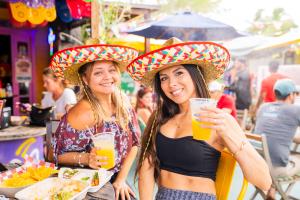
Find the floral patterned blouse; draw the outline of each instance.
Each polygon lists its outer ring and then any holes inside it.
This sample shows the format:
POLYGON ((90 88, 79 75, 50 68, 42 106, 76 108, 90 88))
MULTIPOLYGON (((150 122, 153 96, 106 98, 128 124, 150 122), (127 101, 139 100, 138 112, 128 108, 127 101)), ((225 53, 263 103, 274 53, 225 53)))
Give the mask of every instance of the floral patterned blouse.
POLYGON ((103 122, 102 126, 95 126, 88 129, 81 130, 77 130, 72 127, 67 121, 67 114, 63 116, 57 129, 53 136, 52 144, 54 151, 54 160, 57 166, 58 162, 58 155, 68 152, 90 152, 91 148, 94 146, 91 138, 92 134, 103 132, 115 132, 115 165, 113 169, 111 169, 114 173, 120 171, 121 164, 124 160, 131 149, 131 147, 140 145, 140 129, 138 123, 136 114, 134 110, 130 110, 130 114, 131 116, 129 120, 129 132, 125 131, 114 121, 114 116, 111 122, 103 122))

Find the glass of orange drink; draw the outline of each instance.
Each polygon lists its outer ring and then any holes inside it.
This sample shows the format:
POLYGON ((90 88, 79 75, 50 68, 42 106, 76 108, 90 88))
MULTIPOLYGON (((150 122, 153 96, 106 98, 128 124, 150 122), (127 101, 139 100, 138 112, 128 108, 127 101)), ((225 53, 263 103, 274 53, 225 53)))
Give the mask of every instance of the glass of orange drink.
POLYGON ((106 157, 107 159, 107 164, 103 165, 101 165, 102 168, 109 169, 113 168, 115 165, 115 159, 114 140, 114 133, 112 132, 103 132, 97 134, 92 137, 93 142, 95 147, 99 149, 96 150, 96 154, 99 156, 106 157))
POLYGON ((207 98, 191 98, 190 101, 190 107, 192 115, 192 123, 193 139, 198 140, 202 140, 206 141, 210 138, 211 134, 211 129, 201 127, 202 124, 210 124, 207 122, 200 122, 196 120, 195 115, 196 114, 200 111, 202 107, 207 106, 211 106, 215 107, 217 103, 216 100, 211 99, 207 98))

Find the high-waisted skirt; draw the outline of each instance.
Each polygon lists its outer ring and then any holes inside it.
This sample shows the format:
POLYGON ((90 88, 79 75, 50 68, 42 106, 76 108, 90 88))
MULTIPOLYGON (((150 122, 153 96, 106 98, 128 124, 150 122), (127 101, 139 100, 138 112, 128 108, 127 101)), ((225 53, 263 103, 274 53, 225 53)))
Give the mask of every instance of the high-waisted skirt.
POLYGON ((216 200, 216 196, 212 194, 199 192, 195 192, 182 190, 171 189, 163 187, 159 187, 155 200, 216 200))

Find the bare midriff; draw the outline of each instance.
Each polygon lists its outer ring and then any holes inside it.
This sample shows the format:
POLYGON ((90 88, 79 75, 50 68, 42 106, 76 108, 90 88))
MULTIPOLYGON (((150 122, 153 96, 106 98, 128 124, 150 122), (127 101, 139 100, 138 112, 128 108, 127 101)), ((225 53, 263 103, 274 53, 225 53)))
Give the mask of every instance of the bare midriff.
POLYGON ((171 172, 165 170, 161 170, 160 172, 160 176, 159 181, 160 186, 171 189, 182 190, 196 192, 207 193, 215 195, 216 194, 215 183, 214 181, 208 178, 201 177, 197 177, 182 175, 177 173, 171 172))

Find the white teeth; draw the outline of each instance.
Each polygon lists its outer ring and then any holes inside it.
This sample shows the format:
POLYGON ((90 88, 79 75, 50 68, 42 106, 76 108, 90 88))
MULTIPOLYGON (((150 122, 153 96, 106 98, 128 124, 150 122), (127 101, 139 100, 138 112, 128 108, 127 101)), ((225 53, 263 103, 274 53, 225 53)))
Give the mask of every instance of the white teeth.
POLYGON ((105 84, 100 84, 105 87, 109 87, 113 85, 113 83, 103 83, 105 84))
POLYGON ((171 93, 171 94, 176 96, 177 95, 181 93, 182 91, 182 89, 177 89, 179 90, 176 90, 172 92, 171 93))

